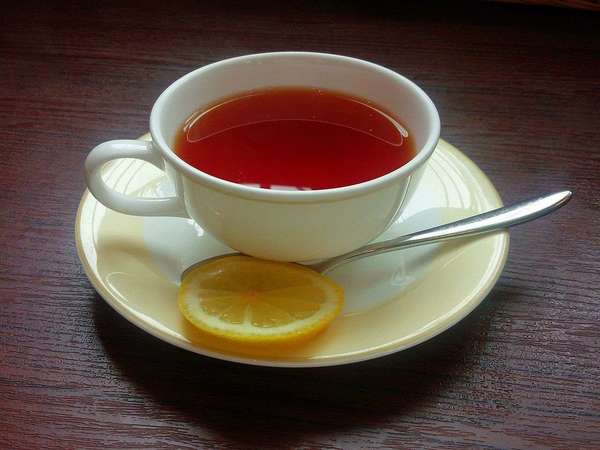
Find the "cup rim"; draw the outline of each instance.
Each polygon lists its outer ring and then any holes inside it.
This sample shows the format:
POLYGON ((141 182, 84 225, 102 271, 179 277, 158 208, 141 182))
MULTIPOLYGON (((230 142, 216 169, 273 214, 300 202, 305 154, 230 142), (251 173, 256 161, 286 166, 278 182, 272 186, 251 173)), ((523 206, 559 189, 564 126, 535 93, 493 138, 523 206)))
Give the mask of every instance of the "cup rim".
POLYGON ((440 136, 440 120, 438 112, 432 100, 416 83, 392 70, 377 64, 356 58, 329 53, 289 51, 250 54, 221 60, 194 70, 176 80, 162 92, 153 105, 150 117, 150 131, 153 142, 164 158, 178 170, 193 180, 222 192, 249 199, 279 202, 308 202, 337 200, 366 194, 383 188, 393 183, 398 179, 410 174, 424 164, 434 151, 440 136), (276 58, 282 56, 313 57, 347 62, 364 66, 371 70, 385 73, 414 91, 424 103, 431 122, 431 130, 424 144, 409 162, 391 172, 376 178, 356 184, 341 187, 308 191, 273 190, 243 185, 216 177, 193 167, 178 156, 164 138, 159 121, 159 113, 170 95, 189 80, 219 66, 240 63, 252 59, 261 59, 276 58))

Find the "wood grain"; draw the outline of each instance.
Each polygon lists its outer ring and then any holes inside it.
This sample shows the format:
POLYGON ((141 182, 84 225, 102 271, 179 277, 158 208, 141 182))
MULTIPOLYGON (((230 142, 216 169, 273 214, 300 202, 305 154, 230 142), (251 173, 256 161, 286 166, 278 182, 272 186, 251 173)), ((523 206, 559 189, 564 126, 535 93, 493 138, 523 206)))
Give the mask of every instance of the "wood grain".
POLYGON ((600 133, 600 16, 589 12, 505 4, 466 2, 429 3, 417 2, 196 2, 189 0, 134 2, 17 2, 4 3, 0 23, 0 379, 0 447, 5 448, 446 448, 600 448, 600 133), (75 213, 84 185, 81 167, 89 148, 104 140, 139 136, 147 131, 149 110, 156 96, 176 78, 197 67, 234 55, 282 49, 323 51, 346 54, 383 64, 412 78, 430 94, 441 112, 444 138, 463 150, 489 175, 506 202, 561 189, 572 189, 576 195, 569 205, 552 216, 514 229, 508 265, 494 290, 476 311, 448 332, 416 348, 384 358, 344 367, 303 370, 281 370, 243 366, 208 359, 171 347, 138 330, 112 311, 92 289, 77 259, 73 233, 75 213))
POLYGON ((499 1, 503 1, 511 3, 521 3, 531 5, 535 5, 552 6, 566 8, 575 8, 596 11, 600 11, 600 1, 596 0, 497 0, 499 1))

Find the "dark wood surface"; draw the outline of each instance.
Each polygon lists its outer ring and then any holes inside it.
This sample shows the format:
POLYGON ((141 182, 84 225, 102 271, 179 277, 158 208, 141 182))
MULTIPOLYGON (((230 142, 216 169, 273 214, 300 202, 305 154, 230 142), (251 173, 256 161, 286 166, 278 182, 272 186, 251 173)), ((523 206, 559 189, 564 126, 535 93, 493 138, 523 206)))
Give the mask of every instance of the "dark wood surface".
POLYGON ((73 3, 13 1, 2 5, 0 33, 0 448, 7 448, 327 448, 600 448, 600 15, 593 12, 491 3, 367 2, 199 2, 174 0, 161 2, 73 3), (433 340, 399 354, 351 366, 304 370, 258 368, 212 360, 169 346, 135 328, 109 308, 90 285, 77 258, 74 240, 74 217, 84 186, 82 165, 88 149, 104 140, 139 136, 147 131, 150 108, 157 95, 178 77, 195 68, 231 56, 271 50, 305 50, 333 52, 371 60, 403 73, 421 85, 437 103, 443 122, 443 137, 464 151, 488 174, 507 203, 537 194, 570 188, 576 193, 569 206, 548 217, 512 231, 510 258, 501 279, 483 304, 465 320, 433 340))
POLYGON ((600 0, 497 0, 502 1, 516 3, 522 3, 532 5, 538 5, 553 6, 567 8, 577 8, 597 11, 600 10, 600 0))

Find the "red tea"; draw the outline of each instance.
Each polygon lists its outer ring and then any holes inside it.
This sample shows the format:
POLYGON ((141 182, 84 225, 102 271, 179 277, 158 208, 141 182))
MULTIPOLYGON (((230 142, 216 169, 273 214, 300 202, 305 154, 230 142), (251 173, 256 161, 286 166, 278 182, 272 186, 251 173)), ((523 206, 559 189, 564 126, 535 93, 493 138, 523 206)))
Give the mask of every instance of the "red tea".
POLYGON ((273 88, 241 94, 227 99, 193 113, 182 127, 176 139, 175 148, 179 156, 189 164, 204 172, 222 179, 241 184, 269 189, 314 190, 333 188, 356 184, 382 176, 406 164, 414 155, 415 149, 408 131, 390 114, 368 101, 332 91, 314 88, 273 88))

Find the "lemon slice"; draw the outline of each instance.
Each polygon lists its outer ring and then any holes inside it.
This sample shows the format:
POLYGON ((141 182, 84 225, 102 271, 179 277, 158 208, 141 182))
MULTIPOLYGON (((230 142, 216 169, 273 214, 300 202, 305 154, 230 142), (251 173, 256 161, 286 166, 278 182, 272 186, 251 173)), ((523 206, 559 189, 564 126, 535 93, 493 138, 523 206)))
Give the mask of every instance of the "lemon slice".
POLYGON ((180 310, 187 320, 203 331, 234 341, 254 344, 271 343, 284 343, 308 339, 324 329, 340 312, 343 302, 343 290, 330 279, 312 270, 296 264, 268 261, 245 256, 228 256, 204 263, 185 274, 178 295, 178 302, 180 310))

